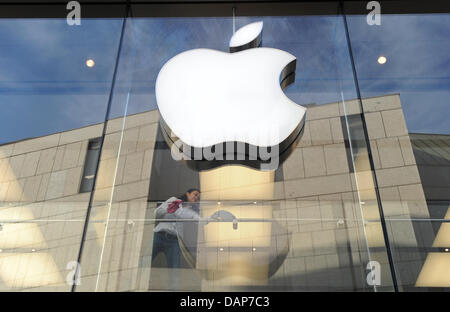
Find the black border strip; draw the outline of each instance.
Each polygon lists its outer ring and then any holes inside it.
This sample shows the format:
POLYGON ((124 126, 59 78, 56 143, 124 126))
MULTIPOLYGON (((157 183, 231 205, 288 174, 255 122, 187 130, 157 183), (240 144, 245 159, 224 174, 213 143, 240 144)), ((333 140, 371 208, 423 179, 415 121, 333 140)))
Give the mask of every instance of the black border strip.
MULTIPOLYGON (((442 13, 450 13, 450 1, 446 0, 427 0, 429 1, 421 0, 378 0, 381 8, 381 14, 419 14, 442 13)), ((355 1, 348 1, 344 1, 345 7, 345 15, 362 14, 368 14, 369 10, 365 7, 370 0, 363 1, 359 0, 355 1)))
MULTIPOLYGON (((198 0, 194 1, 178 0, 160 1, 144 0, 77 0, 81 3, 82 18, 124 18, 129 16, 123 14, 129 5, 134 17, 191 17, 232 16, 233 7, 236 8, 236 16, 279 16, 302 15, 335 15, 341 2, 345 3, 346 15, 370 13, 366 6, 369 1, 353 0, 342 1, 332 0, 318 0, 314 1, 294 0, 267 1, 263 0, 198 0)), ((65 18, 69 11, 65 8, 69 0, 46 1, 42 0, 0 0, 0 18, 65 18)), ((450 1, 446 0, 378 0, 381 6, 381 14, 417 14, 450 13, 450 1)))
MULTIPOLYGON (((15 3, 8 3, 0 2, 0 18, 67 18, 68 13, 72 10, 68 10, 66 6, 69 1, 62 3, 15 3)), ((81 19, 86 18, 126 18, 127 5, 123 3, 105 3, 99 4, 95 3, 84 3, 81 0, 81 19)))

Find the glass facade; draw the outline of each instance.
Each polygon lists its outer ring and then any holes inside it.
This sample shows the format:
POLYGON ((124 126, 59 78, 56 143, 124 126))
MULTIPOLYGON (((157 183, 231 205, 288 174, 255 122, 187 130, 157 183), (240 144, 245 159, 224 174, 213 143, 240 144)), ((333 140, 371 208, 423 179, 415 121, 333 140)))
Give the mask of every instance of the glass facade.
POLYGON ((0 68, 0 103, 0 291, 266 291, 448 291, 450 287, 450 231, 450 131, 448 119, 450 108, 450 37, 448 33, 450 15, 446 13, 426 13, 381 14, 381 25, 371 25, 367 13, 354 14, 344 2, 266 5, 261 3, 213 4, 131 4, 123 17, 82 17, 80 25, 68 25, 66 18, 0 19, 0 68), (183 51, 202 48, 228 52, 230 39, 240 27, 263 20, 262 47, 277 48, 296 56, 296 71, 284 92, 290 100, 308 109, 301 137, 275 170, 264 171, 241 165, 226 165, 206 170, 196 170, 176 158, 157 105, 155 90, 157 76, 164 64, 183 51), (177 213, 167 213, 167 199, 180 198, 190 189, 200 190, 200 200, 183 208, 194 212, 195 217, 177 217, 177 213))

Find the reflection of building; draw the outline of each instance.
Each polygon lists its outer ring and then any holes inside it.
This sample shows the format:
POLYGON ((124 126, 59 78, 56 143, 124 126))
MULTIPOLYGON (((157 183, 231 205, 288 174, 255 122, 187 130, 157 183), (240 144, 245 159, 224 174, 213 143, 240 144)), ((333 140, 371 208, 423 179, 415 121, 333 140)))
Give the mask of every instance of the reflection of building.
MULTIPOLYGON (((421 134, 410 134, 413 149, 420 175, 423 188, 429 209, 431 219, 450 219, 450 135, 421 134)), ((431 251, 427 257, 418 280, 417 285, 424 286, 449 286, 449 281, 448 277, 444 279, 442 273, 447 269, 449 264, 448 260, 449 256, 445 251, 450 245, 450 223, 433 222, 433 226, 436 236, 431 245, 427 245, 431 251)))
MULTIPOLYGON (((433 201, 446 191, 433 189, 434 165, 416 164, 422 152, 428 154, 443 153, 442 170, 448 170, 448 146, 437 152, 435 147, 419 147, 420 135, 408 135, 398 94, 362 100, 372 155, 367 154, 359 102, 355 100, 308 107, 304 136, 288 159, 273 175, 270 185, 263 179, 250 179, 242 185, 225 185, 225 175, 218 174, 203 185, 204 199, 221 203, 223 210, 233 200, 256 200, 261 207, 270 207, 271 215, 262 218, 276 218, 290 233, 289 253, 273 276, 264 283, 245 282, 247 289, 253 286, 268 290, 372 290, 366 282, 368 260, 378 260, 381 264, 381 289, 388 290, 392 282, 379 214, 379 199, 383 210, 398 284, 408 291, 414 286, 433 242, 436 229, 429 221, 411 222, 411 218, 428 219, 433 211, 423 192, 433 201), (253 196, 266 186, 272 190, 268 198, 253 196), (378 198, 369 159, 372 159, 379 189, 378 198)), ((76 290, 106 290, 110 291, 164 289, 163 274, 150 266, 153 222, 153 212, 156 202, 181 193, 190 187, 201 185, 202 176, 170 158, 170 154, 158 131, 158 111, 150 111, 108 121, 97 177, 95 175, 96 157, 103 128, 101 124, 0 146, 0 217, 3 227, 0 233, 0 290, 40 287, 50 290, 70 291, 65 278, 74 269, 66 264, 77 259, 92 187, 92 180, 96 179, 81 261, 81 283, 76 290)), ((187 290, 211 290, 240 289, 242 284, 230 284, 221 279, 204 281, 188 267, 181 270, 183 288, 187 290)), ((450 286, 449 276, 440 271, 440 286, 450 286)), ((226 267, 227 251, 217 249, 217 256, 226 267)), ((450 254, 438 251, 442 261, 448 267, 450 254)), ((437 186, 449 185, 448 174, 442 176, 446 183, 437 182, 437 186)), ((270 230, 257 239, 272 239, 270 230)), ((248 209, 241 207, 235 213, 248 213, 248 209)), ((443 211, 448 208, 448 199, 442 206, 443 211)))

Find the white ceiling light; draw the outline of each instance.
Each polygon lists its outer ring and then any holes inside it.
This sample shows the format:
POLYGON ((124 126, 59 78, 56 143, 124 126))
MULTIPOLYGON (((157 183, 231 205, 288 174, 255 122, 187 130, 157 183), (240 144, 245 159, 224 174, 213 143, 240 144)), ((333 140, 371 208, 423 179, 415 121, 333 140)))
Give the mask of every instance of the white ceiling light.
POLYGON ((95 61, 93 59, 90 59, 86 60, 86 66, 90 68, 94 67, 95 65, 95 61))
POLYGON ((379 56, 378 60, 377 60, 379 64, 385 64, 387 62, 387 58, 384 56, 379 56))

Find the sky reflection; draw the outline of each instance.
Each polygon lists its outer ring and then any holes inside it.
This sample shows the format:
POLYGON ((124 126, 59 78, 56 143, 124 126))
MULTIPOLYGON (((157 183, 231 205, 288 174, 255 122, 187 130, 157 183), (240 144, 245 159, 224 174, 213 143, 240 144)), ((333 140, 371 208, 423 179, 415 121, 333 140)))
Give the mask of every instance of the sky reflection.
POLYGON ((348 16, 348 24, 362 98, 392 93, 399 93, 409 132, 450 134, 450 14, 430 14, 426 15, 382 15, 381 26, 371 26, 367 25, 365 16, 348 16), (380 55, 387 56, 387 63, 383 65, 378 64, 377 60, 380 55))
MULTIPOLYGON (((122 23, 122 19, 84 19, 81 26, 68 26, 64 19, 20 19, 16 20, 0 20, 0 144, 30 137, 40 136, 102 122, 104 118, 109 97, 122 23), (89 57, 97 62, 93 68, 86 67, 85 62, 89 57)), ((450 14, 434 14, 430 15, 382 15, 382 26, 368 26, 365 16, 347 16, 361 95, 366 97, 400 93, 409 132, 443 133, 450 134, 449 114, 450 110, 450 14), (389 59, 383 66, 376 62, 381 54, 389 59)), ((228 51, 228 43, 233 31, 233 18, 153 18, 128 20, 123 43, 112 104, 111 118, 140 112, 156 108, 154 85, 161 66, 172 57, 188 49, 207 48, 228 51), (128 91, 130 95, 128 105, 126 101, 128 91)), ((322 104, 339 101, 343 92, 345 100, 357 97, 341 16, 290 16, 289 17, 237 18, 236 28, 257 20, 264 20, 263 46, 286 50, 297 57, 296 81, 285 92, 297 104, 322 104)))
POLYGON ((65 19, 2 19, 0 23, 0 101, 1 108, 0 121, 0 144, 6 142, 58 132, 102 122, 105 115, 119 40, 122 19, 83 19, 81 26, 68 26, 65 19), (88 58, 94 59, 96 64, 93 68, 89 68, 84 64, 88 58))

